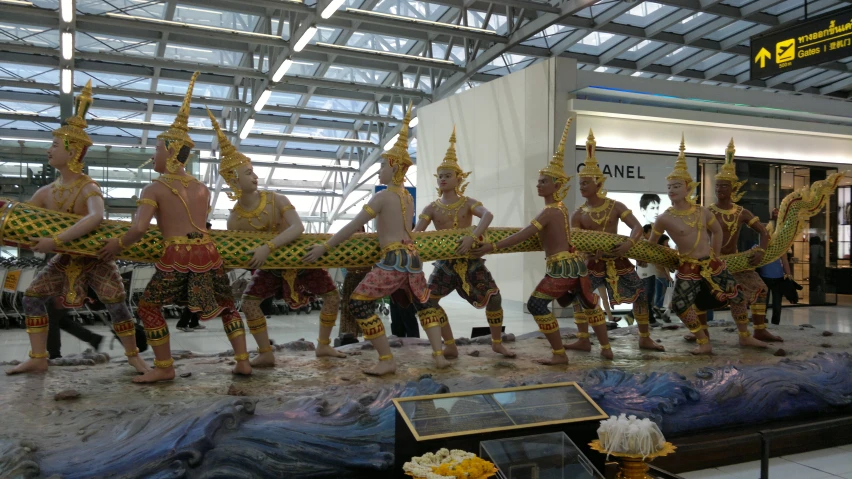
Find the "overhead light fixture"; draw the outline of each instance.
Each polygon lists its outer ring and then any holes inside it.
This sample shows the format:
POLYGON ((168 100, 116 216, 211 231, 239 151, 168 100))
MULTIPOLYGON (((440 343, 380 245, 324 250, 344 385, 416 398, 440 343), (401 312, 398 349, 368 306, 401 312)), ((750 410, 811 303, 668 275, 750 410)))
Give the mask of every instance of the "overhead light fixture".
POLYGON ((292 65, 293 61, 287 57, 282 63, 276 71, 272 77, 272 82, 276 82, 280 81, 292 65))
POLYGON ((259 113, 264 107, 268 101, 270 97, 272 92, 270 89, 266 89, 259 96, 257 101, 254 106, 254 110, 259 113))
POLYGON ((60 5, 61 17, 62 21, 66 23, 70 23, 73 19, 74 7, 73 0, 61 0, 60 5))
POLYGON ((314 36, 317 30, 317 26, 311 25, 305 31, 295 44, 293 48, 294 52, 301 52, 314 36))
POLYGON ((642 73, 637 71, 637 72, 632 73, 631 75, 632 77, 636 77, 641 76, 642 73))
POLYGON ((61 75, 61 89, 62 93, 69 94, 72 90, 72 79, 73 79, 71 70, 66 68, 62 70, 61 75))
POLYGON ((323 19, 327 19, 331 17, 338 9, 344 2, 344 0, 331 0, 322 11, 321 16, 323 19))
POLYGON ((63 32, 61 35, 61 45, 62 55, 63 59, 67 60, 71 60, 73 56, 73 34, 70 32, 63 32))
POLYGON ((384 151, 387 151, 391 149, 399 138, 400 134, 396 134, 389 142, 385 144, 384 148, 384 151))
POLYGON ((19 5, 26 6, 33 6, 32 2, 21 0, 0 0, 0 3, 19 5))
POLYGON ((410 127, 408 128, 413 128, 417 126, 419 123, 419 117, 416 117, 411 120, 410 121, 408 126, 410 127))
POLYGON ((246 121, 246 122, 241 131, 239 136, 241 140, 246 139, 248 135, 251 131, 255 123, 255 118, 251 118, 246 121))

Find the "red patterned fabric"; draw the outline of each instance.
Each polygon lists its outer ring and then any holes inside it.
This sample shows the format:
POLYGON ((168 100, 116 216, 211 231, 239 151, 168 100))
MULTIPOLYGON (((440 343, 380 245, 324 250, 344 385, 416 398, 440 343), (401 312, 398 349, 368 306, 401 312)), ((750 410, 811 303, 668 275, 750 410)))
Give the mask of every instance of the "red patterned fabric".
POLYGON ((91 286, 102 302, 110 304, 123 302, 125 298, 125 291, 123 282, 115 262, 105 262, 89 257, 74 257, 64 254, 55 255, 50 261, 36 276, 24 295, 31 297, 57 297, 57 302, 61 303, 62 307, 71 309, 81 307, 87 298, 88 287, 91 286))
POLYGON ((194 244, 187 244, 170 242, 168 238, 165 242, 166 248, 160 259, 155 265, 160 271, 185 273, 189 272, 202 273, 216 269, 223 265, 223 261, 216 248, 209 236, 205 236, 201 238, 180 238, 180 241, 198 241, 194 244))
POLYGON ((424 272, 414 273, 383 269, 377 267, 372 269, 360 283, 351 296, 351 299, 360 300, 375 300, 389 296, 403 308, 408 307, 414 300, 423 305, 429 298, 429 291, 424 272))
POLYGON ((736 281, 742 288, 748 304, 755 304, 762 293, 766 292, 768 288, 764 282, 754 270, 747 270, 731 274, 736 281))
POLYGON ((245 291, 244 295, 259 299, 263 299, 280 294, 292 309, 297 309, 307 305, 311 297, 324 294, 336 290, 336 285, 326 270, 322 269, 305 269, 296 271, 293 290, 286 278, 287 272, 277 270, 258 270, 253 274, 251 282, 245 291))
MULTIPOLYGON (((587 261, 587 267, 589 274, 598 277, 605 277, 607 270, 607 258, 599 260, 591 259, 587 261)), ((621 276, 635 270, 634 266, 626 257, 620 257, 613 260, 616 270, 617 275, 621 276)))
POLYGON ((556 278, 549 276, 545 276, 535 288, 535 292, 556 299, 559 304, 563 307, 570 305, 575 299, 579 299, 582 306, 586 309, 591 309, 597 306, 598 300, 598 296, 591 290, 589 277, 585 276, 574 278, 556 278))

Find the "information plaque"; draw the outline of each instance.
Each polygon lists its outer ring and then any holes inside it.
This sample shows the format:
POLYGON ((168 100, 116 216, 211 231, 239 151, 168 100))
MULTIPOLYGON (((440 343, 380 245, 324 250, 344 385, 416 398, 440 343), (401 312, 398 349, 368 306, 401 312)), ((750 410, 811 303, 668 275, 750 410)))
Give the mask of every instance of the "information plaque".
POLYGON ((441 447, 454 448, 477 452, 480 441, 559 431, 563 431, 582 447, 596 437, 596 430, 601 420, 609 417, 575 382, 561 383, 412 397, 392 399, 396 410, 395 460, 399 467, 413 456, 435 451, 441 447))

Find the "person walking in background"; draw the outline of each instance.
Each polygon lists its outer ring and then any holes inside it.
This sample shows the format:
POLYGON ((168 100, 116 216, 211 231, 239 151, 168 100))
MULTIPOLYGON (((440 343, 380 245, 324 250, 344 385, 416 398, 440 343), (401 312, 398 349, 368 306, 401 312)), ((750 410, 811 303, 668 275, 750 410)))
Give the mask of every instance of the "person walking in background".
POLYGON ((60 329, 65 331, 82 341, 88 343, 92 348, 95 353, 99 351, 103 336, 95 333, 69 317, 68 309, 64 308, 59 299, 46 303, 49 321, 49 325, 47 341, 47 351, 49 354, 49 359, 57 359, 62 357, 61 352, 61 340, 60 329))
MULTIPOLYGON (((639 277, 642 281, 647 300, 647 305, 649 313, 649 323, 652 325, 657 323, 653 308, 655 296, 656 278, 656 265, 651 264, 637 260, 637 272, 639 277)), ((651 236, 652 224, 645 224, 643 227, 643 236, 646 241, 651 236)))
MULTIPOLYGON (((780 324, 781 314, 781 306, 783 295, 783 288, 785 280, 791 275, 787 254, 784 254, 775 261, 757 269, 758 274, 767 286, 769 290, 766 299, 766 303, 767 311, 770 306, 770 299, 772 310, 771 323, 776 325, 780 324)), ((772 211, 772 221, 777 220, 778 212, 777 208, 772 211)))
POLYGON ((407 337, 420 338, 419 327, 417 317, 417 311, 413 304, 410 304, 406 307, 402 307, 394 301, 390 301, 391 325, 391 333, 399 337, 407 337))
MULTIPOLYGON (((671 322, 668 314, 666 311, 665 300, 667 289, 673 282, 670 271, 666 268, 660 265, 655 265, 656 269, 656 273, 655 296, 652 311, 656 314, 658 318, 667 323, 671 322)), ((658 240, 658 244, 665 247, 670 248, 669 237, 664 234, 658 240)))

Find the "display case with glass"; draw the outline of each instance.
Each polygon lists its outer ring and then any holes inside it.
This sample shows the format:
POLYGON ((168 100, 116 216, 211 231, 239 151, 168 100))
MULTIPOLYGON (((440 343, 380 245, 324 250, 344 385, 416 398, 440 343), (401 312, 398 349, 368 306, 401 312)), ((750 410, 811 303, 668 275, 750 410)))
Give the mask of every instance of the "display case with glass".
POLYGON ((505 479, 603 479, 603 477, 568 436, 563 431, 545 434, 529 435, 511 438, 485 441, 480 444, 480 457, 493 463, 498 470, 498 477, 505 479))

